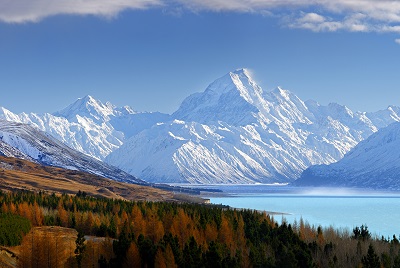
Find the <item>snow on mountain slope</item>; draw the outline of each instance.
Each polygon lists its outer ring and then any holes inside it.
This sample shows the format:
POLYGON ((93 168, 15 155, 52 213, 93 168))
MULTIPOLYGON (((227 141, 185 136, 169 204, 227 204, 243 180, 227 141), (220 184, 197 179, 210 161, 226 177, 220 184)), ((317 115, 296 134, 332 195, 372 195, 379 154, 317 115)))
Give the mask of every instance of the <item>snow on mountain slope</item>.
MULTIPOLYGON (((185 99, 178 110, 171 116, 174 120, 158 124, 132 137, 106 158, 107 162, 141 178, 153 182, 227 183, 247 183, 260 182, 267 183, 292 181, 300 176, 303 170, 312 165, 333 163, 340 159, 352 148, 378 129, 366 113, 355 113, 345 106, 334 104, 323 106, 313 101, 304 102, 291 92, 280 88, 265 92, 254 81, 247 70, 239 69, 224 76, 209 85, 204 92, 194 94, 185 99)), ((385 116, 384 126, 399 119, 392 114, 385 116)), ((371 115, 375 119, 380 115, 371 115)))
POLYGON ((171 115, 159 113, 139 113, 127 106, 118 108, 108 102, 104 103, 89 96, 79 99, 64 109, 53 114, 15 114, 0 107, 0 119, 27 124, 46 132, 70 147, 95 158, 117 166, 137 177, 153 182, 229 183, 278 182, 288 182, 297 179, 305 169, 312 165, 333 163, 339 160, 356 145, 380 129, 400 120, 400 108, 393 106, 375 113, 353 112, 348 107, 334 103, 324 106, 311 100, 305 102, 293 93, 279 87, 271 91, 265 91, 252 79, 247 69, 239 69, 223 76, 209 85, 204 92, 196 93, 186 98, 176 112, 171 115))
POLYGON ((33 162, 37 162, 36 160, 29 156, 25 154, 16 148, 13 147, 8 144, 2 140, 0 140, 0 154, 1 156, 12 157, 30 161, 33 162))
POLYGON ((101 102, 88 95, 83 98, 79 99, 64 109, 55 113, 54 112, 54 116, 63 117, 70 121, 77 121, 78 118, 90 118, 95 122, 100 123, 105 122, 110 120, 110 116, 120 115, 122 113, 129 114, 133 114, 134 112, 131 108, 127 107, 123 110, 116 110, 112 104, 108 102, 104 104, 101 102))
POLYGON ((138 113, 122 115, 117 117, 114 117, 108 122, 113 126, 114 130, 124 133, 125 140, 137 134, 146 129, 150 128, 157 123, 164 122, 170 120, 170 115, 158 112, 145 112, 141 113, 138 113))
POLYGON ((327 154, 316 152, 294 142, 285 140, 271 129, 267 133, 263 128, 251 125, 234 127, 221 122, 217 125, 208 126, 193 122, 188 123, 183 121, 175 120, 175 121, 158 125, 141 133, 137 136, 129 140, 119 149, 106 158, 106 161, 128 172, 148 181, 161 182, 222 183, 286 182, 290 181, 299 176, 302 170, 316 162, 320 159, 327 158, 327 154))
POLYGON ((215 122, 222 121, 232 125, 245 125, 256 122, 252 113, 259 113, 256 103, 262 105, 261 88, 256 85, 245 70, 237 70, 239 71, 229 73, 208 86, 204 93, 196 93, 185 99, 180 107, 171 117, 186 121, 191 121, 208 124, 215 122))
POLYGON ((41 115, 33 113, 28 114, 22 113, 18 115, 11 112, 4 108, 0 108, 0 118, 8 121, 27 124, 31 125, 50 134, 70 147, 102 161, 109 154, 117 148, 122 145, 125 139, 158 122, 164 121, 169 116, 161 113, 137 113, 127 106, 118 108, 109 103, 104 104, 90 96, 87 96, 78 100, 66 108, 53 114, 46 113, 41 115))
POLYGON ((182 121, 174 120, 175 121, 154 126, 150 129, 146 130, 127 142, 123 149, 107 158, 108 163, 117 163, 131 174, 137 174, 149 181, 156 182, 174 181, 179 182, 204 183, 227 182, 232 183, 252 183, 256 177, 260 181, 265 176, 270 176, 269 170, 265 170, 252 158, 240 150, 241 145, 246 148, 246 144, 240 143, 238 133, 233 133, 222 125, 218 127, 211 127, 193 122, 188 124, 182 121), (237 144, 238 148, 232 148, 231 143, 237 144))
POLYGON ((83 171, 116 180, 121 181, 139 183, 144 183, 140 180, 120 170, 105 163, 85 155, 70 148, 61 142, 55 139, 49 135, 29 125, 0 120, 0 153, 5 156, 21 158, 34 161, 42 164, 83 171))
POLYGON ((366 114, 370 119, 373 124, 379 129, 387 126, 392 123, 396 121, 396 122, 400 121, 400 107, 393 106, 389 106, 387 109, 372 113, 368 113, 366 114))
POLYGON ((313 166, 304 171, 300 178, 296 181, 296 185, 329 186, 370 188, 400 190, 400 123, 396 122, 380 130, 372 135, 367 139, 361 142, 338 162, 328 165, 313 166))

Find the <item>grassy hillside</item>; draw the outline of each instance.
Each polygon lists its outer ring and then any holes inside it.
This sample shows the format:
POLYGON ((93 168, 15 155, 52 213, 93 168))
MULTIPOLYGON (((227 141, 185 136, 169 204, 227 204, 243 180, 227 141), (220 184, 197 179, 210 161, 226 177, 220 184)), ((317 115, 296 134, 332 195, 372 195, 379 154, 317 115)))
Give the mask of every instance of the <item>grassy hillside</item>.
MULTIPOLYGON (((33 192, 44 191, 50 193, 59 193, 76 194, 79 190, 85 192, 91 196, 119 199, 141 201, 177 201, 187 198, 183 195, 176 195, 172 192, 151 187, 131 184, 118 182, 98 176, 82 172, 40 165, 35 163, 19 159, 0 156, 0 190, 10 191, 21 190, 35 191, 33 192)), ((191 198, 192 201, 202 202, 201 198, 191 198)))

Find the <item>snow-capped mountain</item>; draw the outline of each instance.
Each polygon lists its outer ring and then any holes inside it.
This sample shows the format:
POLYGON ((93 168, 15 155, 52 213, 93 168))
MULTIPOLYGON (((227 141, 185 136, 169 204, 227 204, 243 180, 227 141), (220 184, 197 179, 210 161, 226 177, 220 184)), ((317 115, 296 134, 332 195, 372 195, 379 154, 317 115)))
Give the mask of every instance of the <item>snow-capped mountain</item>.
POLYGON ((14 122, 29 124, 40 130, 44 131, 74 149, 118 167, 139 178, 152 182, 228 183, 281 182, 289 182, 298 178, 304 170, 313 165, 334 163, 339 160, 356 145, 380 129, 400 120, 400 108, 393 106, 375 113, 353 112, 348 107, 334 103, 324 106, 312 100, 304 101, 293 93, 279 87, 271 91, 265 91, 255 83, 247 69, 240 69, 227 74, 210 84, 204 92, 195 93, 184 100, 178 110, 171 115, 159 113, 139 113, 128 107, 117 107, 109 103, 104 103, 89 96, 79 99, 61 111, 51 114, 15 114, 4 108, 0 108, 0 118, 14 122))
POLYGON ((0 120, 0 154, 4 156, 20 158, 46 165, 54 166, 74 170, 78 170, 105 177, 115 180, 136 183, 145 183, 131 175, 124 172, 101 161, 97 160, 70 148, 61 142, 55 139, 51 136, 29 125, 0 120))
MULTIPOLYGON (((289 91, 280 88, 270 91, 264 91, 254 81, 247 70, 241 69, 224 76, 214 82, 203 92, 194 94, 185 99, 180 107, 171 117, 175 120, 158 124, 132 137, 107 157, 105 161, 147 181, 158 182, 225 183, 288 182, 298 178, 303 170, 312 165, 333 163, 342 158, 350 149, 379 129, 373 122, 378 122, 379 115, 354 112, 345 106, 334 104, 323 106, 314 101, 305 102, 289 91)), ((383 121, 379 121, 381 127, 398 120, 396 111, 392 109, 394 113, 387 113, 383 121)))
POLYGON ((4 108, 0 108, 0 118, 8 121, 22 123, 31 125, 50 134, 70 147, 97 159, 102 160, 110 153, 123 144, 126 139, 134 135, 158 122, 166 120, 170 115, 158 113, 137 113, 127 106, 120 108, 114 106, 108 102, 104 104, 90 96, 87 96, 78 100, 66 108, 53 114, 46 113, 44 114, 27 113, 15 114, 4 108))
POLYGON ((372 135, 367 139, 361 142, 338 162, 328 165, 313 166, 304 171, 301 177, 296 182, 297 185, 312 186, 328 186, 351 187, 367 188, 386 189, 400 190, 400 123, 396 122, 380 130, 372 135))

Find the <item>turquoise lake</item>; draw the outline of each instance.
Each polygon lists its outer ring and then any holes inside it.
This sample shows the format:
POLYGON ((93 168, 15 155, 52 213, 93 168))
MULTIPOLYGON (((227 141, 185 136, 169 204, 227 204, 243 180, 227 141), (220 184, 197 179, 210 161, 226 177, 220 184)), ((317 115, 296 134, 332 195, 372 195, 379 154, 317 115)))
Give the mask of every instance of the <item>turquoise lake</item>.
POLYGON ((298 221, 302 218, 312 225, 327 227, 332 226, 336 228, 346 228, 351 232, 355 226, 367 225, 371 233, 380 237, 382 236, 391 238, 394 233, 398 238, 400 234, 400 195, 395 192, 379 192, 358 190, 338 189, 292 188, 285 186, 253 185, 251 186, 244 185, 240 186, 210 186, 214 188, 222 189, 225 196, 209 196, 211 203, 227 205, 237 208, 246 208, 259 210, 286 213, 283 215, 275 215, 274 219, 280 223, 283 216, 288 223, 293 223, 295 219, 298 221))

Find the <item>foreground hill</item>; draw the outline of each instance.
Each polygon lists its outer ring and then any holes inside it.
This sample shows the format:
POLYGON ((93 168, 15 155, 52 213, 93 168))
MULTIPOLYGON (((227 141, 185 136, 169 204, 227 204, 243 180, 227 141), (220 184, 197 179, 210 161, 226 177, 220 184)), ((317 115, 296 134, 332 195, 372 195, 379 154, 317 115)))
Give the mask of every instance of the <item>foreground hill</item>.
POLYGON ((125 172, 119 169, 72 149, 54 138, 50 135, 37 129, 29 125, 0 120, 0 155, 19 158, 36 162, 41 164, 60 167, 72 170, 77 170, 109 178, 114 180, 128 182, 145 184, 144 182, 125 172))
POLYGON ((304 171, 300 179, 296 180, 296 185, 309 186, 327 186, 352 187, 400 190, 400 123, 394 123, 389 126, 380 130, 376 133, 372 135, 366 140, 361 142, 341 160, 336 163, 325 165, 313 166, 304 171))
MULTIPOLYGON (((77 194, 78 190, 86 192, 90 196, 139 201, 176 201, 185 200, 183 195, 175 195, 174 193, 151 187, 119 182, 91 174, 78 171, 46 166, 20 159, 5 157, 0 156, 0 190, 7 191, 26 190, 36 192, 42 191, 50 193, 58 193, 77 194)), ((191 200, 201 201, 201 199, 194 198, 191 200)))

